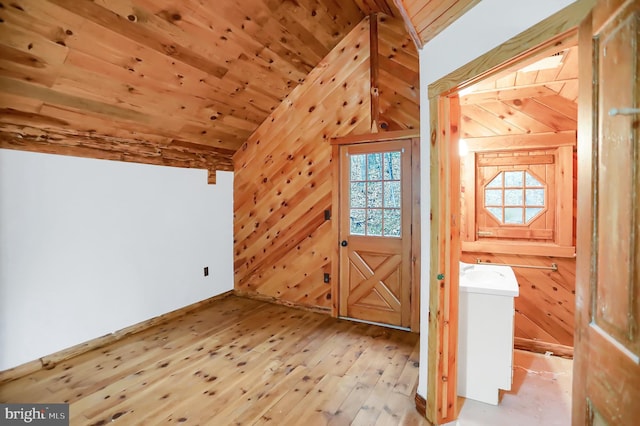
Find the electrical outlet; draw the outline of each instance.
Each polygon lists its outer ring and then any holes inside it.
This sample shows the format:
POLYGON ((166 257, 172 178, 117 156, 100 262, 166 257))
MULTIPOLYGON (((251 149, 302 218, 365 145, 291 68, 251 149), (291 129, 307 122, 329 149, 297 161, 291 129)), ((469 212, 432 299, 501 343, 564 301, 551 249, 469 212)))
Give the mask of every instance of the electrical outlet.
POLYGON ((209 269, 208 267, 204 267, 204 275, 205 277, 209 275, 209 269))

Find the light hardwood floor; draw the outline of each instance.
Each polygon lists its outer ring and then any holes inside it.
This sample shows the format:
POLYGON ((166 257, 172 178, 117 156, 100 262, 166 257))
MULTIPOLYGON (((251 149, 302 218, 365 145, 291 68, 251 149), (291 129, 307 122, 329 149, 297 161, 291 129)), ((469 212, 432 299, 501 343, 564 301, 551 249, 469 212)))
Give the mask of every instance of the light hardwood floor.
POLYGON ((414 398, 418 375, 419 339, 416 334, 340 320, 323 315, 238 297, 231 296, 212 303, 197 311, 61 363, 50 370, 43 370, 0 386, 0 402, 70 403, 71 425, 138 424, 246 425, 261 424, 286 425, 423 425, 428 423, 415 411, 414 398))

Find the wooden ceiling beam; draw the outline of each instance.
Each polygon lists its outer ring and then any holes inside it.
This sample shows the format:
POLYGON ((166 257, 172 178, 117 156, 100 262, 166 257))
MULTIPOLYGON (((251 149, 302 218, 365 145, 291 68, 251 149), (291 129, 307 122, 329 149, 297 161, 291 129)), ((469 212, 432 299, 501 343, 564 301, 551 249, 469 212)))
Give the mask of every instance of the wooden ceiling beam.
POLYGON ((215 170, 232 171, 233 167, 231 157, 234 151, 211 148, 207 150, 190 145, 178 143, 163 147, 143 140, 127 140, 93 134, 80 134, 76 132, 46 131, 39 129, 27 127, 20 128, 6 123, 0 123, 0 148, 83 157, 177 167, 205 169, 210 171, 210 178, 215 178, 215 170))
POLYGON ((558 92, 547 86, 565 83, 567 81, 560 81, 541 83, 535 83, 512 87, 507 89, 484 90, 463 95, 460 98, 460 105, 472 105, 486 102, 510 100, 537 97, 557 95, 558 92))

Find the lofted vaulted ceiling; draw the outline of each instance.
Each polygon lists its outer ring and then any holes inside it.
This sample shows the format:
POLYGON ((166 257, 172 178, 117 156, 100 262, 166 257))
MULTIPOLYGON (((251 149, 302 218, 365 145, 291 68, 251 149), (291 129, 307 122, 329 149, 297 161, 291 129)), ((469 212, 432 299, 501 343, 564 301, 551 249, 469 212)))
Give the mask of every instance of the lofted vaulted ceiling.
POLYGON ((578 65, 578 55, 577 46, 573 46, 556 53, 550 57, 538 58, 526 67, 499 75, 495 78, 482 81, 463 91, 460 95, 462 122, 462 138, 469 138, 544 133, 553 133, 577 130, 578 65))
POLYGON ((382 13, 402 19, 418 46, 425 41, 425 27, 435 33, 478 1, 344 0, 216 0, 13 0, 0 3, 0 147, 210 169, 231 170, 233 154, 288 95, 367 14, 382 13))

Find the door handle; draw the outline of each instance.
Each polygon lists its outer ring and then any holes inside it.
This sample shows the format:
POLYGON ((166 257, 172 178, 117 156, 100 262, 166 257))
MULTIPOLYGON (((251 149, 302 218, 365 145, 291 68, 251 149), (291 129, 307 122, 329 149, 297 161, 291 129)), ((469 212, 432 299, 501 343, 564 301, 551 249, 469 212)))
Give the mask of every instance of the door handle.
POLYGON ((348 244, 347 240, 342 240, 344 241, 341 241, 340 245, 343 247, 346 247, 348 244))

